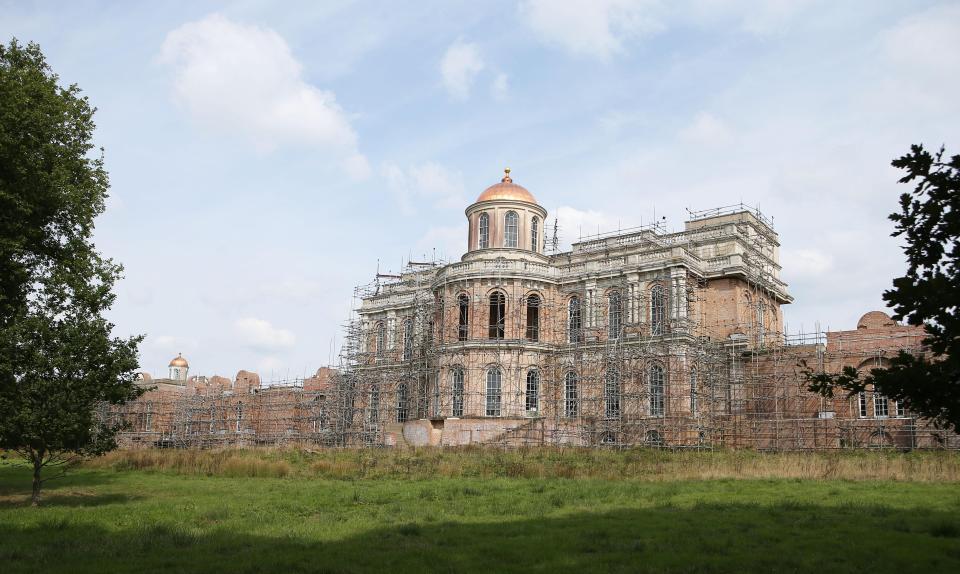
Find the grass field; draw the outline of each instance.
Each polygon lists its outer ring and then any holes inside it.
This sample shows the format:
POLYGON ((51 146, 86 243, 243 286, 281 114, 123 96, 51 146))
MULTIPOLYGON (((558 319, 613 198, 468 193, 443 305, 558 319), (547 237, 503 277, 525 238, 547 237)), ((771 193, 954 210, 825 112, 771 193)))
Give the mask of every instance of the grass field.
POLYGON ((297 451, 141 452, 115 453, 73 471, 67 478, 49 483, 41 509, 29 508, 29 471, 0 464, 0 572, 430 572, 506 571, 803 572, 960 572, 960 457, 953 453, 881 453, 766 455, 751 453, 685 453, 542 450, 511 452, 470 449, 462 451, 346 451, 307 453, 297 451))

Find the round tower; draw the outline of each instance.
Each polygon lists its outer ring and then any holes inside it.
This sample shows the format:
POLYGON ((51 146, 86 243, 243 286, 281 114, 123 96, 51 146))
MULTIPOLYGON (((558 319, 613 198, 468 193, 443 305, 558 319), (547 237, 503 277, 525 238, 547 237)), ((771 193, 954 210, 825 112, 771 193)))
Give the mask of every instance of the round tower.
POLYGON ((188 373, 189 367, 187 360, 183 358, 181 353, 178 353, 178 356, 171 360, 169 364, 169 378, 178 381, 186 381, 188 373))
POLYGON ((527 189, 514 183, 510 175, 510 168, 505 168, 503 179, 482 192, 475 202, 468 207, 465 212, 469 224, 468 241, 468 253, 491 250, 503 252, 508 251, 542 254, 544 245, 544 223, 547 212, 527 189))

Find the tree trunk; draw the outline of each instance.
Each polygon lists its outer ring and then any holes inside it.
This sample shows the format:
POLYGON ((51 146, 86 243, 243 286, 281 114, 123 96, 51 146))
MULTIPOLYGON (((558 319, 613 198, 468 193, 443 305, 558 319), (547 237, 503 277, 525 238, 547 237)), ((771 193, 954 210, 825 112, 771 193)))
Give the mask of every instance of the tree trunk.
POLYGON ((39 506, 42 481, 41 480, 42 461, 35 458, 33 462, 33 476, 32 491, 31 506, 35 507, 39 506))

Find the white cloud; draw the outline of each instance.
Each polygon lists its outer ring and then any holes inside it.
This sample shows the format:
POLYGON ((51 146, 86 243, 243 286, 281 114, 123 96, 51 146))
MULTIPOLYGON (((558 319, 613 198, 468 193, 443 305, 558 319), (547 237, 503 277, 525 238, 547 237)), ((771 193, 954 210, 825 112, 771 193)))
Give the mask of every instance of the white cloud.
POLYGON ((800 249, 782 249, 780 258, 782 267, 786 270, 791 278, 798 278, 821 277, 833 268, 833 256, 816 249, 800 249))
POLYGON ((247 346, 259 350, 270 350, 288 348, 295 344, 296 338, 291 331, 275 327, 265 320, 251 317, 235 320, 234 327, 236 332, 247 346))
POLYGON ((310 85, 302 78, 302 66, 294 57, 285 40, 272 29, 234 22, 217 13, 200 20, 186 23, 168 33, 162 45, 159 60, 174 70, 174 95, 196 121, 211 129, 247 137, 260 150, 270 150, 282 145, 316 146, 334 152, 352 177, 368 175, 363 168, 365 161, 357 152, 357 136, 333 93, 310 85))
POLYGON ((888 64, 882 70, 884 84, 876 94, 901 109, 910 106, 921 106, 932 111, 952 110, 960 96, 960 31, 960 5, 949 6, 937 6, 904 19, 881 36, 883 55, 888 64))
POLYGON ((504 101, 507 97, 509 88, 507 75, 503 73, 499 73, 495 78, 491 85, 491 94, 494 99, 498 101, 504 101))
POLYGON ((679 134, 681 139, 693 143, 709 146, 716 146, 725 144, 729 142, 731 135, 725 123, 715 116, 706 112, 700 112, 694 119, 692 123, 685 127, 679 134))
POLYGON ((528 0, 520 5, 521 16, 541 39, 549 44, 557 45, 574 55, 605 59, 624 51, 624 43, 627 39, 654 34, 663 28, 663 24, 654 12, 659 3, 654 0, 528 0))
POLYGON ((444 86, 453 97, 460 99, 467 99, 476 76, 486 67, 477 44, 465 43, 458 39, 447 50, 441 60, 440 69, 444 86))
POLYGON ((416 204, 427 203, 432 207, 443 208, 459 207, 466 204, 466 191, 460 172, 452 172, 432 161, 422 164, 404 169, 393 163, 385 163, 381 169, 381 174, 386 180, 389 188, 396 196, 402 210, 407 214, 416 213, 416 204))

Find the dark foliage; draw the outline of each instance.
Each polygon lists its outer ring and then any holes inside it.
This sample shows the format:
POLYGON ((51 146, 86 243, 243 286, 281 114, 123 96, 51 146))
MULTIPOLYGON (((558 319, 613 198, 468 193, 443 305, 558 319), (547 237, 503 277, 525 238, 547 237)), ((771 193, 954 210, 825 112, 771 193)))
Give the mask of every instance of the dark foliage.
POLYGON ((867 375, 847 366, 840 374, 806 372, 811 390, 829 397, 839 388, 855 395, 871 386, 888 398, 902 401, 912 412, 931 419, 939 426, 960 431, 960 154, 944 160, 944 148, 932 155, 920 145, 912 145, 910 153, 895 160, 891 164, 907 173, 898 181, 915 184, 913 191, 900 196, 900 212, 888 216, 896 224, 893 236, 904 237, 908 268, 904 276, 894 279, 892 288, 883 294, 884 300, 893 308, 894 318, 925 329, 927 336, 923 341, 930 353, 919 357, 902 351, 885 368, 872 370, 867 375))
POLYGON ((75 85, 62 89, 36 44, 24 46, 13 40, 8 46, 0 45, 0 447, 18 452, 34 467, 34 504, 39 502, 42 468, 58 464, 64 468, 79 457, 100 453, 115 447, 114 437, 120 427, 108 424, 97 409, 137 397, 140 391, 133 382, 140 336, 122 340, 111 336, 113 326, 102 315, 114 302, 112 288, 123 268, 98 254, 92 241, 95 216, 103 212, 109 183, 101 155, 92 157, 93 110, 75 85))

